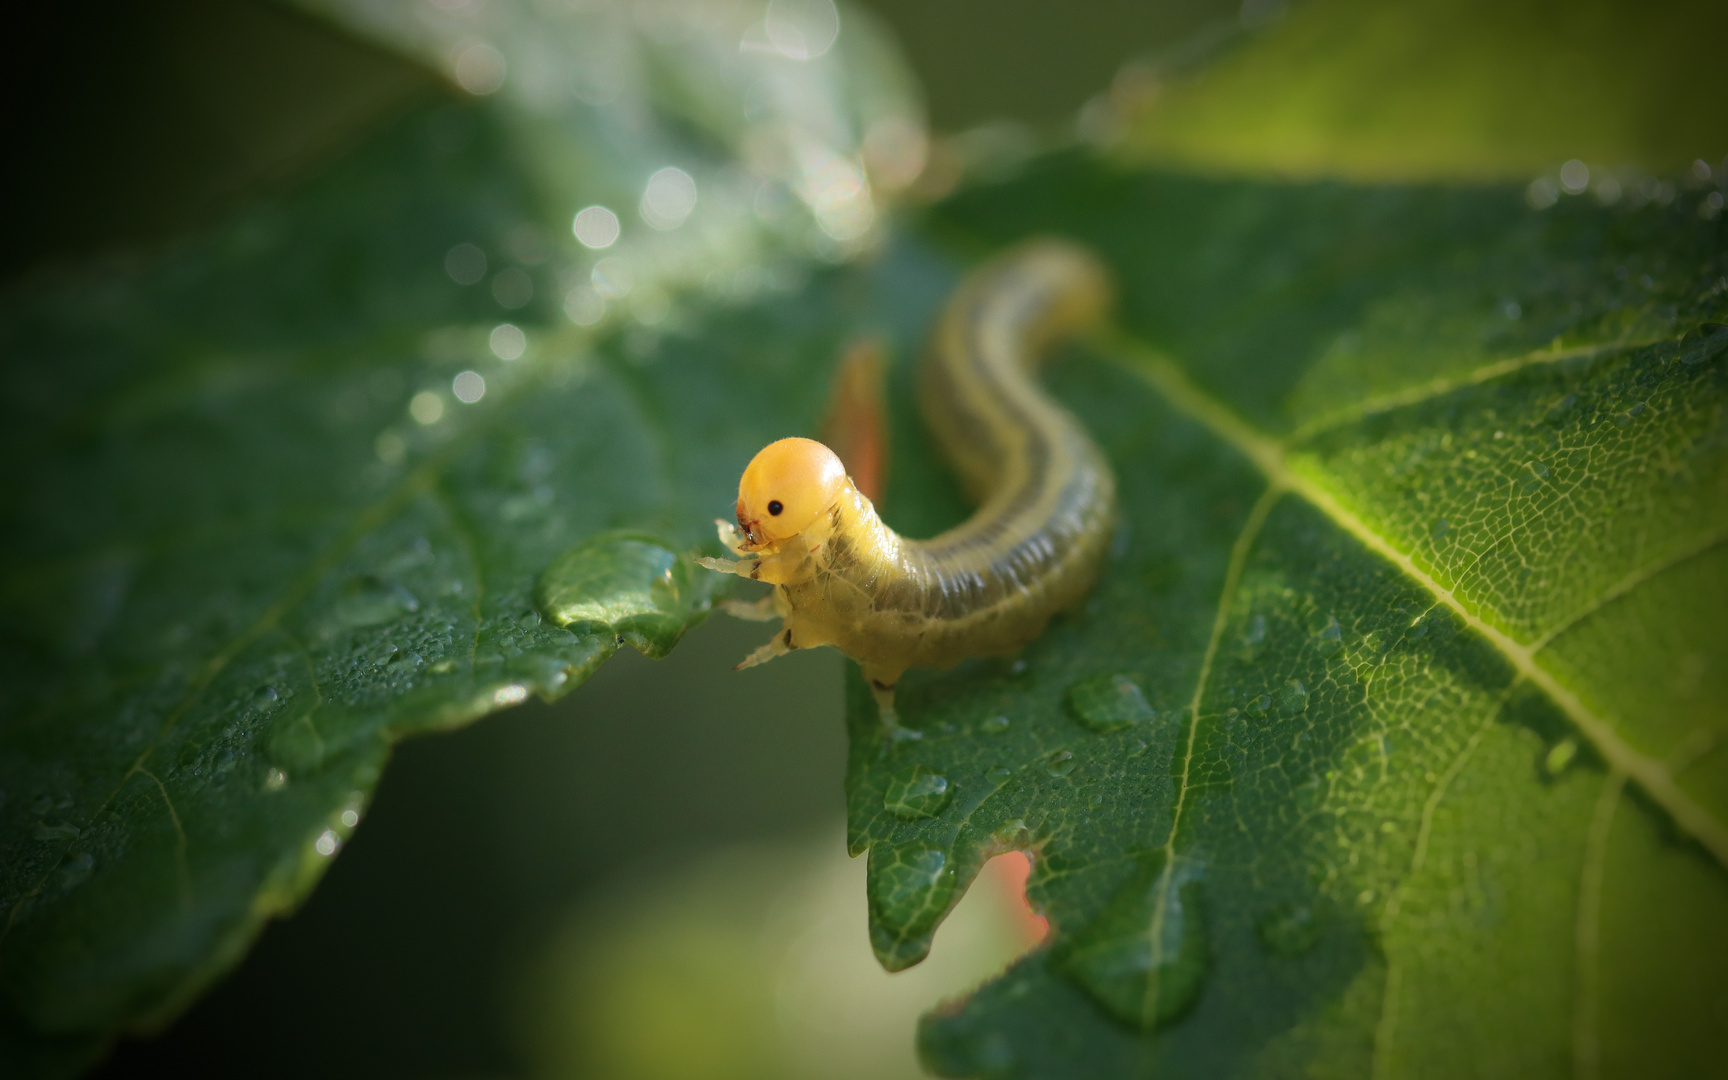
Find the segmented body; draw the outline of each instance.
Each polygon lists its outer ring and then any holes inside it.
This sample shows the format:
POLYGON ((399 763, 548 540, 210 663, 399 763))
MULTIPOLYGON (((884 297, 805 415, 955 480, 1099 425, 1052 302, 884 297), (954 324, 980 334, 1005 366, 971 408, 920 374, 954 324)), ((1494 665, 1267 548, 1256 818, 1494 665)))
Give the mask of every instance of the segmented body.
POLYGON ((1021 247, 979 269, 962 283, 944 311, 923 368, 920 400, 925 419, 979 507, 966 523, 926 541, 896 534, 848 480, 823 516, 796 536, 762 545, 723 525, 723 536, 738 554, 758 554, 756 561, 706 564, 776 584, 774 611, 785 620, 780 634, 748 663, 793 649, 830 644, 862 664, 866 676, 884 697, 908 667, 948 667, 970 656, 1013 654, 1040 635, 1053 614, 1080 601, 1094 582, 1112 537, 1117 491, 1109 464, 1079 422, 1036 384, 1031 368, 1051 340, 1097 317, 1108 297, 1107 278, 1092 257, 1067 243, 1041 241, 1021 247))

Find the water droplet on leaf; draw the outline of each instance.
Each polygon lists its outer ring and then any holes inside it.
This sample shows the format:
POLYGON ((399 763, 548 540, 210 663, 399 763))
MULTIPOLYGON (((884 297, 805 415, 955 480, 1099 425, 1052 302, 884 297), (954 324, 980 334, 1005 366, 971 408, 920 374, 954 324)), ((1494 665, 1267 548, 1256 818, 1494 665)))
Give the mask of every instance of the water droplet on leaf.
POLYGON ((1059 750, 1048 756, 1045 761, 1045 769, 1050 776, 1058 778, 1065 777, 1074 771, 1078 763, 1072 752, 1065 750, 1059 750))
POLYGON ((922 959, 928 952, 930 938, 947 908, 956 883, 945 852, 929 848, 891 849, 879 844, 871 848, 867 870, 867 893, 869 902, 872 945, 881 963, 890 971, 898 971, 922 959))
POLYGON ((1005 715, 994 715, 980 722, 980 730, 986 734, 1001 734, 1007 731, 1010 726, 1010 719, 1005 715))
POLYGON ((884 808, 901 820, 915 820, 937 816, 953 797, 953 790, 947 778, 920 765, 893 778, 887 786, 884 798, 884 808))
POLYGON ((1242 641, 1247 661, 1252 662, 1258 658, 1259 652, 1267 637, 1267 623, 1264 614, 1255 614, 1248 619, 1242 641))
POLYGON ((625 640, 647 656, 663 657, 677 641, 696 612, 707 609, 715 588, 720 587, 721 575, 701 570, 656 538, 625 534, 609 534, 595 537, 564 552, 540 575, 535 587, 535 604, 550 622, 582 635, 599 635, 625 640))
POLYGON ((1696 366, 1713 360, 1728 352, 1728 325, 1717 323, 1705 323, 1690 332, 1682 339, 1679 358, 1683 365, 1696 366))
POLYGON ((1128 676, 1120 674, 1090 676, 1070 686, 1065 697, 1070 715, 1085 728, 1101 733, 1119 730, 1155 718, 1154 710, 1148 705, 1138 684, 1128 676))
POLYGON ((1292 715, 1305 712, 1308 706, 1308 691, 1301 681, 1292 679, 1277 693, 1277 707, 1283 715, 1292 715))
POLYGON ((1316 635, 1316 650, 1321 657, 1328 657, 1337 653, 1342 648, 1341 627, 1335 616, 1329 616, 1327 623, 1316 635))

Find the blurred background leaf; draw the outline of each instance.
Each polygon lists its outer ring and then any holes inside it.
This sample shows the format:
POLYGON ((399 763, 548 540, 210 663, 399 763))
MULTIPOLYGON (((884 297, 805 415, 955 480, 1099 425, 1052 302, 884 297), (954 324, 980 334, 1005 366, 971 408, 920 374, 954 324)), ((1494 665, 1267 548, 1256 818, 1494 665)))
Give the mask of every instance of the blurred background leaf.
POLYGON ((1575 157, 1598 167, 1677 173, 1696 159, 1718 162, 1728 150, 1728 103, 1716 87, 1717 43, 1728 30, 1728 13, 1719 5, 1672 0, 1657 3, 1433 0, 1387 5, 1365 0, 1247 0, 1243 20, 1265 32, 1192 78, 1161 79, 1157 63, 1132 66, 1117 79, 1116 96, 1129 114, 1124 150, 1131 160, 1204 170, 1367 180, 1522 180, 1575 157))

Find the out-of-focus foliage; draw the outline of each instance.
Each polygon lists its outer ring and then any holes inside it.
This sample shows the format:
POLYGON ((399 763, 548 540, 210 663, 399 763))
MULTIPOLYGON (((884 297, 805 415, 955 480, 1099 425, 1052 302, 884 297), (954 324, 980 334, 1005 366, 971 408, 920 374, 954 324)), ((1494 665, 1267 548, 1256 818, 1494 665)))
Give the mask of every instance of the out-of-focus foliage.
POLYGON ((1601 170, 1635 166, 1662 172, 1679 171, 1698 158, 1716 162, 1728 153, 1728 97, 1719 92, 1720 43, 1728 32, 1728 7, 1695 0, 1625 3, 1618 0, 1418 0, 1390 5, 1366 0, 1246 0, 1243 17, 1261 32, 1194 79, 1161 80, 1156 68, 1136 68, 1118 81, 1116 97, 1127 113, 1125 149, 1132 160, 1207 170, 1380 180, 1521 180, 1575 157, 1601 170))
MULTIPOLYGON (((1033 851, 1031 894, 1055 926, 1047 946, 920 1029, 925 1061, 947 1075, 1703 1074, 1720 1069, 1728 848, 1728 643, 1719 615, 1728 597, 1728 254, 1720 165, 1659 171, 1716 146, 1718 105, 1651 82, 1641 36, 1603 29, 1579 39, 1641 104, 1593 111, 1558 150, 1542 142, 1546 111, 1502 138, 1465 93, 1455 124, 1376 120, 1378 79, 1328 87, 1381 53, 1395 16, 1317 0, 1152 111, 1116 153, 1064 152, 894 224, 876 197, 907 182, 923 154, 912 91, 861 18, 831 38, 818 4, 595 7, 313 5, 443 70, 484 105, 430 107, 407 117, 313 183, 147 258, 12 290, 0 307, 5 457, 0 604, 0 1053, 8 1071, 63 1071, 117 1030, 158 1027, 244 952, 263 920, 296 904, 358 823, 392 740, 570 689, 624 642, 658 655, 707 612, 718 582, 688 565, 751 452, 771 437, 813 430, 837 356, 864 334, 894 356, 892 525, 929 535, 967 512, 913 420, 911 370, 930 318, 968 260, 1040 231, 1094 245, 1121 287, 1117 325, 1056 371, 1054 385, 1106 447, 1123 481, 1125 521, 1109 570, 1090 603, 1013 662, 908 677, 901 716, 920 737, 883 749, 867 693, 853 686, 850 847, 865 852, 870 939, 889 968, 914 963, 989 853, 1033 851), (1133 165, 1137 148, 1191 166, 1354 175, 1351 183, 1228 179, 1133 165), (1493 188, 1365 182, 1411 174, 1519 177, 1493 188), (1676 120, 1657 143, 1622 136, 1653 108, 1676 120), (1271 113, 1289 140, 1235 141, 1271 113), (1284 72, 1275 94, 1243 91, 1259 69, 1284 72), (940 774, 947 801, 917 797, 940 774)), ((1520 86, 1526 9, 1509 4, 1419 41, 1493 59, 1459 85, 1520 86)), ((1086 130, 1120 136, 1145 83, 1129 77, 1086 130)), ((1410 63, 1412 112, 1450 100, 1410 63)), ((1648 32, 1682 55, 1692 39, 1653 17, 1648 32)))
MULTIPOLYGON (((807 302, 780 310, 784 331, 738 331, 732 362, 692 336, 697 314, 798 290, 812 258, 840 258, 878 242, 868 140, 890 175, 900 153, 922 153, 917 105, 891 52, 863 21, 802 56, 753 8, 662 6, 652 28, 594 13, 561 44, 539 24, 479 23, 452 61, 465 90, 498 101, 420 110, 297 194, 260 204, 151 258, 13 289, 0 315, 10 390, 4 406, 5 482, 0 794, 0 1048, 20 1062, 77 1062, 115 1030, 159 1027, 242 954, 264 920, 297 904, 358 822, 392 741, 524 700, 566 692, 625 641, 658 656, 706 612, 718 581, 684 562, 749 452, 780 424, 816 413, 824 359, 840 331, 807 302), (536 83, 571 43, 602 38, 611 81, 588 94, 549 95, 536 83), (575 214, 605 206, 611 227, 572 236, 575 214), (688 373, 650 361, 682 349, 688 373)), ((417 25, 383 28, 408 45, 417 25)))
POLYGON ((865 922, 864 863, 847 858, 840 836, 828 833, 817 842, 721 850, 682 870, 632 883, 570 914, 542 956, 516 1010, 534 1076, 607 1077, 613 1080, 914 1080, 922 1075, 910 1037, 920 1012, 970 990, 979 977, 999 971, 1038 938, 1020 897, 1024 858, 1012 854, 988 867, 944 931, 928 962, 903 975, 890 975, 874 962, 860 932, 865 922))

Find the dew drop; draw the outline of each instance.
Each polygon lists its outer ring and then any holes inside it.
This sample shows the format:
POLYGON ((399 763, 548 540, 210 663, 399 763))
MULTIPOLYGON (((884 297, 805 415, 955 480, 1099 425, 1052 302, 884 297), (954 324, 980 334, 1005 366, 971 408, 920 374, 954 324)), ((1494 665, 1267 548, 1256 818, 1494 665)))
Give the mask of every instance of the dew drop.
POLYGON ((1259 717, 1265 715, 1272 706, 1272 699, 1270 695, 1260 694, 1251 699, 1246 706, 1246 712, 1251 716, 1259 717))
POLYGON ((985 772, 985 779, 996 786, 1007 781, 1012 775, 1012 771, 1009 767, 1002 765, 996 765, 985 772))
POLYGON ((1717 323, 1705 323, 1682 338, 1679 358, 1682 364, 1689 366, 1701 365, 1728 353, 1728 325, 1717 323))
POLYGON ((278 768, 270 768, 266 774, 265 783, 266 790, 273 791, 281 790, 285 786, 287 779, 286 773, 278 768))
POLYGON ((1054 959, 1059 969, 1077 982, 1113 1016, 1142 1030, 1151 1030, 1179 1018, 1196 1001, 1207 974, 1209 950, 1202 909, 1202 868, 1196 861, 1179 859, 1167 874, 1165 852, 1159 851, 1112 897, 1102 912, 1059 950, 1054 959))
POLYGON ((915 820, 933 817, 940 813, 953 796, 953 789, 947 778, 920 765, 891 779, 884 794, 884 806, 892 815, 903 820, 915 820))
POLYGON ((892 849, 879 845, 871 847, 867 869, 867 894, 869 900, 872 944, 881 962, 891 971, 903 969, 927 955, 930 936, 945 911, 955 886, 955 876, 943 851, 929 848, 892 849))
POLYGON ((1285 715, 1299 714, 1306 711, 1308 704, 1309 692, 1301 681, 1292 679, 1277 693, 1277 706, 1280 712, 1285 715))
POLYGON ((1520 489, 1525 494, 1531 494, 1543 488, 1547 479, 1551 475, 1551 470, 1545 463, 1538 461, 1530 461, 1525 464, 1525 472, 1520 481, 1520 489))
POLYGON ((1154 710, 1148 705, 1138 684, 1127 675, 1109 674, 1089 677, 1070 686, 1066 694, 1066 702, 1070 716, 1089 730, 1102 733, 1120 730, 1154 718, 1154 710))
POLYGON ((1264 916, 1257 924, 1257 935, 1263 946, 1276 955, 1295 956, 1305 953, 1315 944, 1319 935, 1318 925, 1312 906, 1305 904, 1295 904, 1279 908, 1264 916))
POLYGON ((1045 760, 1045 770, 1051 776, 1057 778, 1065 777, 1072 773, 1078 764, 1072 752, 1067 750, 1059 750, 1049 755, 1045 760))
POLYGON ((1327 623, 1316 635, 1316 652, 1323 657, 1328 657, 1337 653, 1342 648, 1341 627, 1335 616, 1329 616, 1327 623))
POLYGON ((255 691, 250 700, 249 705, 254 711, 267 713, 279 702, 280 696, 273 686, 264 686, 255 691))
POLYGON ((332 856, 340 845, 340 839, 333 830, 326 830, 318 836, 314 843, 314 847, 318 854, 325 857, 332 856))
POLYGON ((1556 776, 1563 772, 1576 758, 1579 748, 1577 742, 1571 738, 1566 738, 1554 745, 1545 756, 1544 765, 1549 775, 1556 776))
POLYGON ((694 613, 707 608, 713 590, 719 586, 719 575, 696 570, 690 561, 657 539, 631 534, 605 534, 581 543, 558 556, 540 575, 534 590, 535 605, 550 622, 581 635, 595 635, 626 641, 647 656, 662 658, 679 639, 694 613))
POLYGON ((998 735, 1007 731, 1010 726, 1010 719, 1005 715, 994 715, 980 722, 980 730, 986 734, 998 735))
POLYGON ((1267 634, 1267 626, 1265 616, 1261 614, 1257 614, 1250 617, 1247 624, 1243 640, 1245 645, 1252 647, 1257 646, 1265 641, 1267 634))

